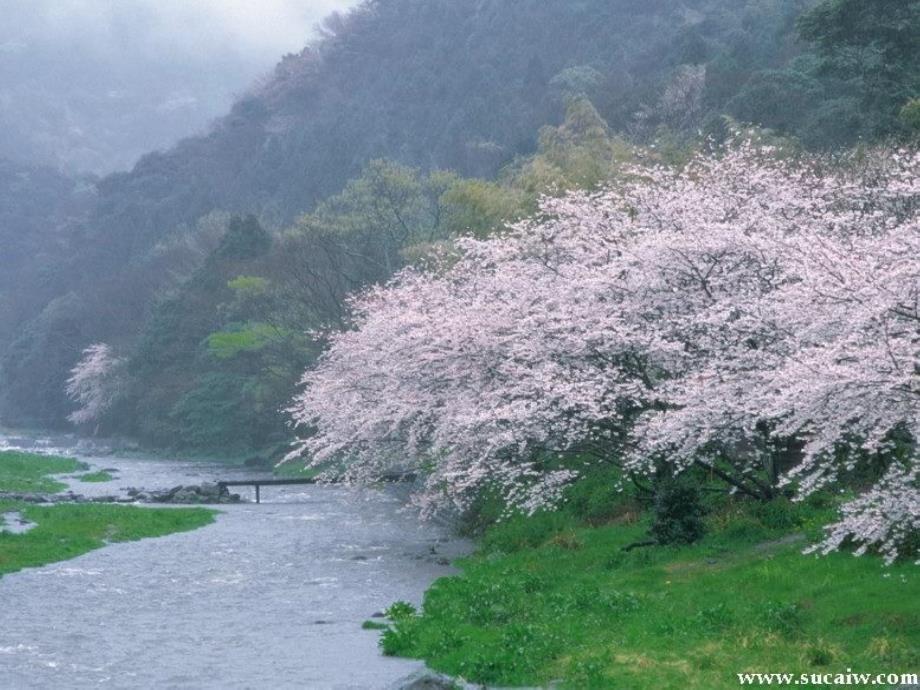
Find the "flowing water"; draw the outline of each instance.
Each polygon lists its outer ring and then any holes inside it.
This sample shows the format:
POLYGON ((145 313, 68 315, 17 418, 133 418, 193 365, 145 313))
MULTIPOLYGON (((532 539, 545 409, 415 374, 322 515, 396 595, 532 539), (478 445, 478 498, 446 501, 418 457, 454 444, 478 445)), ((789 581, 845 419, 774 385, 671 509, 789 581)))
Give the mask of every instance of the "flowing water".
MULTIPOLYGON (((392 687, 419 667, 415 662, 381 657, 377 647, 378 633, 361 629, 361 623, 396 599, 417 602, 433 579, 451 572, 444 562, 467 548, 433 525, 421 524, 392 492, 324 487, 263 487, 262 504, 223 505, 215 524, 192 532, 106 547, 75 559, 0 577, 0 686, 3 690, 93 688, 243 688, 372 689, 392 687)), ((152 489, 247 476, 246 471, 199 463, 82 455, 95 468, 117 468, 117 480, 104 484, 71 483, 75 493, 108 495, 130 486, 152 489)), ((0 438, 0 448, 35 445, 28 439, 0 438)), ((54 443, 43 443, 45 450, 55 450, 54 443)))

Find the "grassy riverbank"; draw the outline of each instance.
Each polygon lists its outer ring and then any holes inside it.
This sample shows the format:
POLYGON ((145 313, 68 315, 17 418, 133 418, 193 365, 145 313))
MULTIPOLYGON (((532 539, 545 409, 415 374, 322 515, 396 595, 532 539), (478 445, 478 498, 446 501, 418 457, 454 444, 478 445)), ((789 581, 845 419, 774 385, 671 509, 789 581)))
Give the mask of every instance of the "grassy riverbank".
MULTIPOLYGON (((213 523, 215 511, 203 509, 151 509, 132 506, 96 504, 62 504, 51 507, 0 500, 0 516, 15 512, 35 526, 23 535, 0 531, 0 575, 73 558, 111 543, 131 541, 195 529, 213 523)), ((86 469, 85 465, 71 459, 12 452, 0 452, 0 492, 32 492, 51 493, 66 487, 47 475, 73 472, 86 469)))
POLYGON ((14 451, 2 451, 0 455, 0 492, 41 493, 53 493, 65 489, 66 485, 53 479, 49 475, 70 473, 87 470, 88 466, 71 458, 38 455, 14 451))
POLYGON ((879 559, 841 554, 822 557, 801 554, 808 541, 816 538, 832 507, 818 500, 801 506, 782 502, 767 505, 728 501, 706 516, 707 536, 695 545, 622 549, 647 536, 648 518, 626 502, 590 527, 581 507, 570 506, 560 514, 511 519, 486 531, 478 554, 460 562, 462 575, 440 580, 428 591, 420 616, 397 608, 395 625, 380 640, 385 653, 424 659, 432 668, 473 681, 507 686, 538 685, 561 679, 565 688, 596 688, 708 690, 739 687, 736 673, 754 672, 916 672, 920 667, 920 573, 909 563, 885 569, 879 559))

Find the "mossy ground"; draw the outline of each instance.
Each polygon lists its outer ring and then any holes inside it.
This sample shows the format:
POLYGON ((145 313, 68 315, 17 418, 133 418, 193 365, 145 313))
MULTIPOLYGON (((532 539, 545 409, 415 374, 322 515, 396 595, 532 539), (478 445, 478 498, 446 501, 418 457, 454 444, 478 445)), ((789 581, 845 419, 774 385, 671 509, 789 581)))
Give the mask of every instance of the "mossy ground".
POLYGON ((626 508, 603 524, 588 527, 569 512, 515 518, 487 530, 479 553, 460 562, 462 575, 438 580, 427 593, 420 616, 403 610, 380 640, 385 653, 423 659, 434 669, 472 681, 506 686, 537 685, 559 680, 567 688, 718 690, 738 687, 737 672, 867 672, 915 671, 920 665, 920 573, 915 565, 904 563, 886 569, 878 558, 839 553, 824 557, 801 554, 832 513, 829 505, 780 503, 766 505, 729 501, 707 516, 708 535, 695 545, 641 548, 626 552, 622 548, 647 536, 648 517, 626 508))
MULTIPOLYGON (((23 535, 0 531, 0 576, 29 567, 34 567, 72 558, 111 543, 130 541, 195 529, 212 523, 216 512, 200 508, 186 509, 151 509, 132 506, 97 504, 64 504, 52 506, 41 506, 0 500, 0 514, 17 511, 27 520, 37 525, 23 535)), ((63 489, 64 485, 49 478, 48 474, 68 473, 87 468, 76 460, 3 451, 0 455, 0 491, 49 493, 63 489)))

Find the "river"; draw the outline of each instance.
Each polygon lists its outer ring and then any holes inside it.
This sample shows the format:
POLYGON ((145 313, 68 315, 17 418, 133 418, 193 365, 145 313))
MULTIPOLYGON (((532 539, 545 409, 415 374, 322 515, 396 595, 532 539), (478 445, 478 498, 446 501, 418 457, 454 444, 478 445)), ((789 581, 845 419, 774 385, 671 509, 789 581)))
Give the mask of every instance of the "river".
MULTIPOLYGON (((393 492, 332 487, 263 487, 262 504, 222 505, 215 524, 192 532, 104 547, 79 558, 0 577, 0 686, 3 690, 105 688, 303 688, 320 690, 392 688, 422 665, 381 656, 377 647, 378 632, 361 630, 361 623, 396 599, 418 603, 426 587, 436 578, 452 571, 445 563, 468 547, 402 509, 403 501, 393 492)), ((107 455, 99 458, 91 447, 74 448, 57 439, 17 439, 0 435, 0 447, 35 447, 77 456, 98 468, 117 468, 117 480, 102 485, 72 483, 75 492, 108 495, 130 486, 152 489, 246 476, 247 471, 213 464, 107 455)))

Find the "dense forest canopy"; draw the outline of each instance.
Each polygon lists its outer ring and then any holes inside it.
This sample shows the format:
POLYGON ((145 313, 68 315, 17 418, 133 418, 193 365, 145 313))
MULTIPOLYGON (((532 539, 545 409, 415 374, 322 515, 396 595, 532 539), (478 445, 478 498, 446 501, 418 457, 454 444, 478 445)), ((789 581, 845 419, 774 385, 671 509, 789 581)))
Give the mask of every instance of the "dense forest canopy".
POLYGON ((405 265, 425 261, 426 246, 466 232, 486 235, 505 222, 533 212, 539 194, 607 183, 637 154, 676 164, 707 140, 724 138, 737 123, 755 123, 792 146, 825 149, 876 139, 909 138, 918 121, 918 2, 784 0, 586 1, 372 0, 323 22, 320 39, 279 63, 272 77, 241 98, 207 135, 185 140, 170 151, 148 154, 129 172, 79 182, 39 171, 0 175, 0 194, 10 199, 51 193, 51 203, 11 204, 12 217, 0 229, 4 264, 17 267, 0 278, 0 417, 9 424, 61 425, 75 408, 63 392, 73 366, 92 343, 107 342, 125 363, 120 396, 100 428, 139 435, 149 442, 209 450, 263 448, 285 443, 289 433, 278 410, 293 393, 298 371, 315 357, 321 342, 303 332, 340 323, 348 292, 383 280, 405 265), (240 224, 265 237, 258 250, 229 257, 222 248, 240 224))

